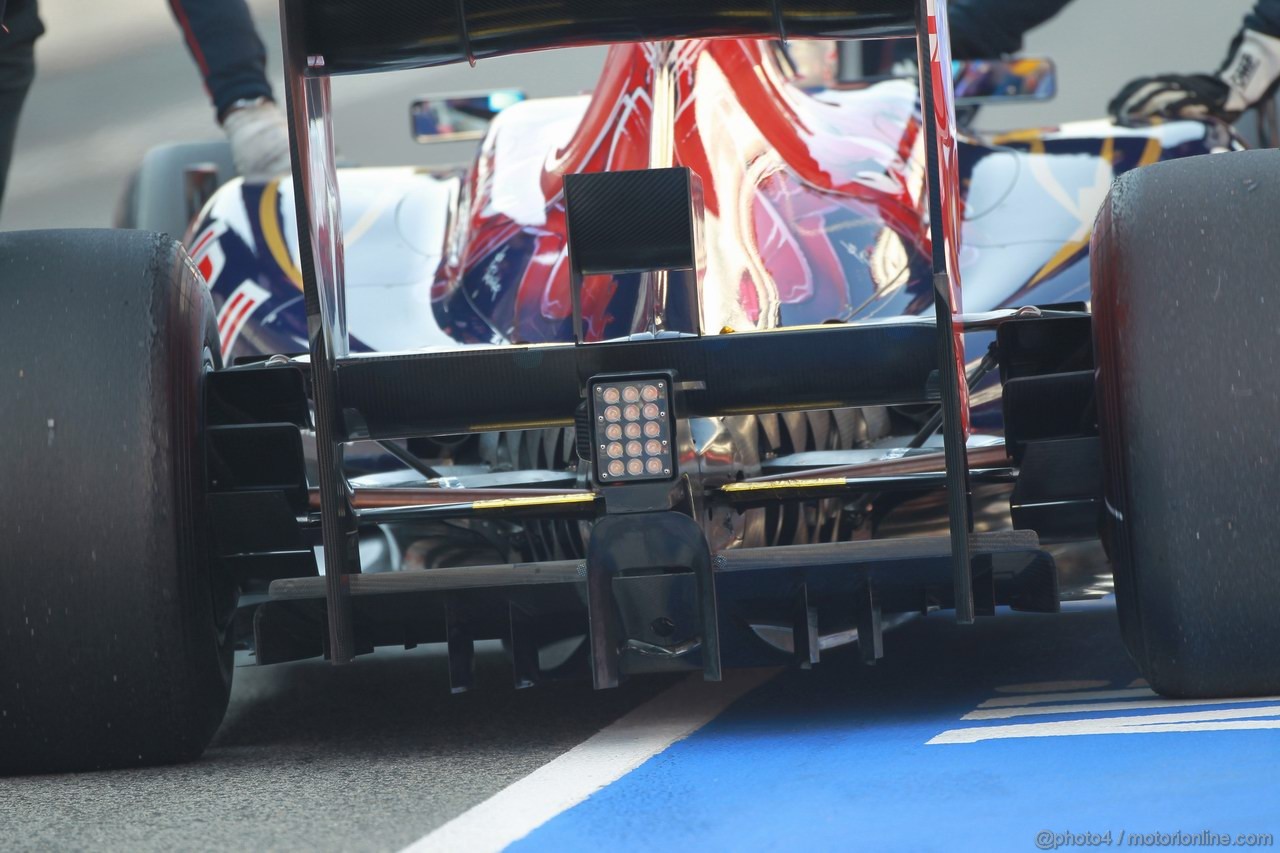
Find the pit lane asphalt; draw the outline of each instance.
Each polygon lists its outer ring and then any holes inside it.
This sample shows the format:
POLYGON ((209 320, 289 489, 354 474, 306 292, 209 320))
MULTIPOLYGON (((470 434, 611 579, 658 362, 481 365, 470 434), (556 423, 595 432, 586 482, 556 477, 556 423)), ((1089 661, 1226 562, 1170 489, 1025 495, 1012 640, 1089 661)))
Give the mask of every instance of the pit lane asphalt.
POLYGON ((123 851, 178 850, 308 850, 383 851, 399 849, 589 737, 608 723, 672 683, 670 678, 636 680, 615 691, 593 692, 589 684, 560 684, 515 691, 509 666, 500 649, 477 654, 477 689, 459 696, 449 694, 445 657, 436 649, 407 652, 386 650, 341 668, 316 661, 270 667, 237 667, 227 719, 203 759, 190 765, 109 772, 0 779, 0 849, 123 851))
MULTIPOLYGON (((829 651, 812 671, 784 670, 737 701, 717 718, 578 804, 548 818, 511 849, 536 851, 661 850, 1029 850, 1039 831, 1266 833, 1279 838, 1277 758, 1280 754, 1280 703, 1275 698, 1172 702, 1149 695, 1123 648, 1110 602, 1071 604, 1058 616, 1003 613, 966 628, 939 612, 886 634, 884 659, 874 667, 863 666, 854 648, 829 651)), ((477 691, 450 697, 443 657, 430 652, 382 653, 341 669, 317 662, 239 671, 229 719, 203 760, 182 767, 0 780, 0 848, 18 850, 398 850, 579 743, 675 680, 635 679, 616 691, 593 692, 584 684, 514 691, 502 654, 482 654, 477 691)))
POLYGON ((610 853, 668 850, 837 851, 1004 851, 1130 847, 1214 847, 1229 837, 1233 846, 1273 848, 1280 837, 1280 697, 1173 700, 1157 697, 1146 687, 1120 640, 1113 600, 1065 603, 1062 613, 1050 616, 1003 611, 972 626, 958 626, 950 613, 935 613, 884 635, 885 658, 869 668, 847 649, 828 654, 811 670, 787 669, 749 693, 701 728, 506 848, 509 853, 592 853, 607 831, 610 853))

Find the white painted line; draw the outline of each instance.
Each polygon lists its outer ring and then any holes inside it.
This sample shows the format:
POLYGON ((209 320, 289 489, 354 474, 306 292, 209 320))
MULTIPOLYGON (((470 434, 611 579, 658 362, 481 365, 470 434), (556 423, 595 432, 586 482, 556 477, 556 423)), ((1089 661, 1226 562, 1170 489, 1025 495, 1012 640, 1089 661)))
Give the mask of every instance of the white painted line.
POLYGON ((964 714, 962 721, 1005 719, 1022 716, 1056 715, 1092 712, 1103 712, 1231 704, 1254 704, 1264 702, 1276 702, 1279 697, 1251 698, 1238 698, 1174 700, 1159 698, 1140 700, 1013 707, 978 710, 964 714))
POLYGON ((1280 717, 1280 706, 1273 705, 1259 708, 1241 708, 1194 712, 1127 716, 993 726, 977 726, 946 731, 929 740, 928 745, 947 744, 968 744, 997 739, 1109 734, 1140 734, 1170 732, 1269 729, 1280 729, 1280 719, 1257 719, 1280 717))
POLYGON ((632 711, 587 740, 405 848, 403 853, 496 853, 613 782, 711 721, 734 701, 781 671, 772 668, 726 671, 724 682, 707 683, 696 673, 632 711))

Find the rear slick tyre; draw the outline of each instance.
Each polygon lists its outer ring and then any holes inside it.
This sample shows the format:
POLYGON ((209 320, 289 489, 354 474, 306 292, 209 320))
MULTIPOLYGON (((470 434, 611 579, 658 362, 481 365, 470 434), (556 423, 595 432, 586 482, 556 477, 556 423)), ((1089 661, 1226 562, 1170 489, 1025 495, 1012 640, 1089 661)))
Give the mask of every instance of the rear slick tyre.
POLYGON ((205 523, 204 376, 218 361, 213 305, 199 275, 178 243, 155 233, 132 231, 46 231, 0 234, 0 400, 4 400, 5 432, 0 448, 0 531, 5 547, 0 576, 0 767, 4 774, 95 769, 184 761, 200 756, 222 719, 229 694, 232 650, 225 617, 217 614, 205 523))
POLYGON ((1118 611, 1126 646, 1155 691, 1176 698, 1280 694, 1280 525, 1276 518, 1280 486, 1280 251, 1274 232, 1280 216, 1280 151, 1269 150, 1203 156, 1154 165, 1120 177, 1105 202, 1094 230, 1092 247, 1094 332, 1100 421, 1104 451, 1106 533, 1114 567, 1118 611))

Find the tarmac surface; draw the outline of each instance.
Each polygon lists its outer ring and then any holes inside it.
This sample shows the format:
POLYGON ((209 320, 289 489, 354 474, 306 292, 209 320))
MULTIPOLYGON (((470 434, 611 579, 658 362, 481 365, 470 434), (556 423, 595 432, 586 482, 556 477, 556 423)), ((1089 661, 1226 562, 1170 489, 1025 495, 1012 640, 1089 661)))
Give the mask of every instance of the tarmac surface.
POLYGON ((115 851, 176 850, 314 850, 383 851, 401 848, 565 751, 673 682, 669 677, 634 681, 617 690, 596 694, 588 684, 553 685, 517 691, 500 647, 477 654, 477 688, 468 694, 450 695, 445 656, 437 649, 380 652, 341 669, 321 661, 236 669, 229 712, 215 740, 201 760, 189 765, 96 773, 0 779, 0 849, 115 851))
POLYGON ((1111 601, 1065 605, 1063 613, 1051 616, 1004 613, 962 628, 947 614, 935 614, 885 635, 885 658, 872 668, 861 665, 854 654, 833 655, 811 671, 788 669, 737 702, 710 723, 575 807, 564 811, 509 848, 514 851, 588 851, 607 828, 613 851, 690 850, 769 850, 976 851, 1134 847, 1274 847, 1280 837, 1280 699, 1171 701, 1158 698, 1147 688, 1121 646, 1111 601))
MULTIPOLYGON (((1058 616, 1002 614, 962 628, 945 613, 917 619, 885 635, 885 659, 868 668, 851 648, 826 653, 813 670, 780 670, 703 727, 654 755, 582 801, 536 822, 512 850, 944 850, 1041 849, 1041 832, 1065 850, 1073 832, 1148 837, 1174 833, 1251 837, 1265 850, 1279 838, 1280 698, 1173 702, 1150 694, 1121 646, 1111 601, 1067 605, 1058 616)), ((450 697, 441 654, 385 652, 342 669, 316 662, 238 671, 231 711, 205 758, 189 766, 0 780, 0 848, 17 850, 397 850, 426 835, 423 850, 486 850, 484 825, 460 837, 478 839, 454 848, 429 835, 614 721, 676 685, 676 678, 633 680, 617 691, 594 693, 587 684, 514 690, 500 649, 480 655, 480 684, 473 693, 450 697)), ((510 803, 511 820, 548 792, 533 787, 510 803)), ((591 764, 613 760, 607 749, 586 757, 591 764)))

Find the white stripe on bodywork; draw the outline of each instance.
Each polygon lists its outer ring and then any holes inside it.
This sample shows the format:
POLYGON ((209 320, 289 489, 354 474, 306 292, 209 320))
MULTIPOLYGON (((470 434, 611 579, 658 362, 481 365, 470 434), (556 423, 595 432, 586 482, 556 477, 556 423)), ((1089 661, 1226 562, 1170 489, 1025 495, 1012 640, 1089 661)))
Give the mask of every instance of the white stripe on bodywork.
POLYGON ((270 291, 247 279, 228 296, 220 309, 217 321, 221 343, 221 352, 224 362, 230 353, 241 331, 249 319, 270 297, 270 291))

